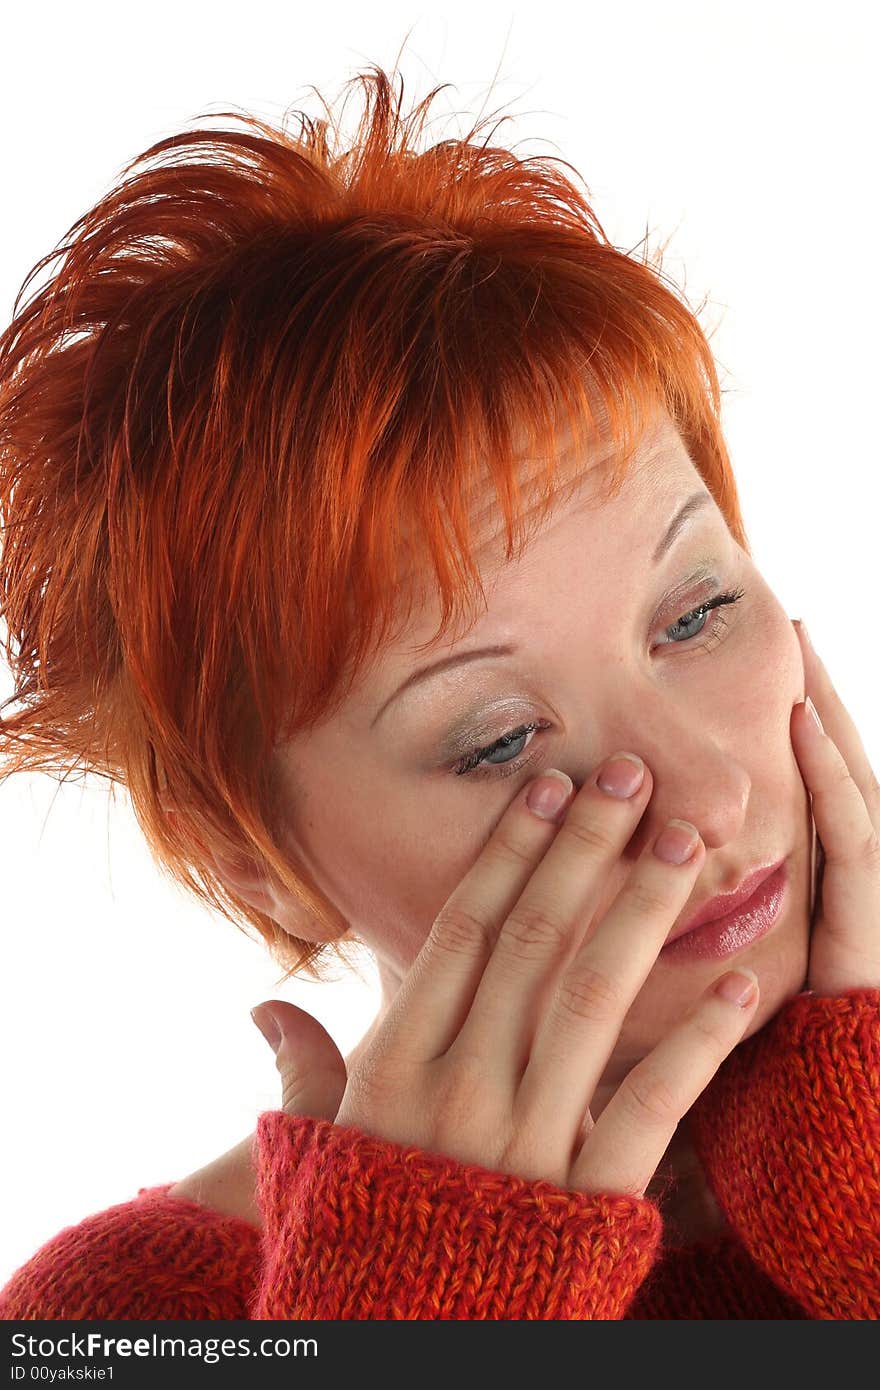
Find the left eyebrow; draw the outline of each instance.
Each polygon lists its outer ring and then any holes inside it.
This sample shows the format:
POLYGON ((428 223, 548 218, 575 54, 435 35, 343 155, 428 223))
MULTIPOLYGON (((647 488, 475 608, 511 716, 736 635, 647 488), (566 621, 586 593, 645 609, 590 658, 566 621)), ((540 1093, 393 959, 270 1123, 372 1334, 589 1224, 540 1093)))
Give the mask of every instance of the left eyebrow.
POLYGON ((672 519, 664 535, 658 544, 652 556, 652 562, 655 567, 670 548, 682 529, 694 513, 703 507, 712 504, 714 498, 705 490, 700 490, 688 498, 672 519))

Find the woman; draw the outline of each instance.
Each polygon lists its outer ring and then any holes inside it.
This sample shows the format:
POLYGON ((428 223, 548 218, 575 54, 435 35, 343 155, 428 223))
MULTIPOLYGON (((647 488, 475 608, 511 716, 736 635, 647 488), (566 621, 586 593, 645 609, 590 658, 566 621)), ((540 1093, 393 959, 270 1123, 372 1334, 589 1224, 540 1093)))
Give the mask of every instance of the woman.
POLYGON ((292 975, 357 939, 376 953, 385 998, 377 1021, 347 1059, 307 1013, 276 999, 255 1014, 277 1051, 283 1105, 214 1164, 64 1229, 15 1274, 0 1296, 4 1318, 390 1318, 875 1317, 880 1306, 880 893, 877 785, 853 722, 761 576, 749 551, 721 425, 716 369, 700 325, 654 269, 612 248, 582 194, 557 168, 464 138, 413 153, 433 92, 404 122, 386 74, 374 68, 355 147, 337 158, 319 121, 295 139, 250 120, 246 132, 193 133, 158 142, 164 162, 138 172, 78 223, 52 284, 19 312, 0 343, 6 618, 19 643, 17 695, 30 703, 3 724, 8 771, 75 758, 125 784, 156 858, 204 901, 253 925, 292 975), (812 694, 827 731, 813 722, 803 695, 812 694))

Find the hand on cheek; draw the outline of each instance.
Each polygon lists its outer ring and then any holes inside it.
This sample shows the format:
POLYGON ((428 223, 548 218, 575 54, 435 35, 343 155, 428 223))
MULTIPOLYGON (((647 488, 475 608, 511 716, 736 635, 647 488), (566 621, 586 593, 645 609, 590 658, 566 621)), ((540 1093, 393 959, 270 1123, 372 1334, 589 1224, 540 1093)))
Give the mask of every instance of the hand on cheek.
POLYGON ((824 856, 821 884, 818 888, 811 931, 808 974, 805 988, 817 994, 834 996, 854 988, 880 988, 880 788, 853 720, 836 691, 821 661, 795 620, 804 662, 806 694, 816 708, 823 729, 818 728, 805 701, 794 706, 790 718, 790 733, 797 762, 812 803, 812 813, 824 856))

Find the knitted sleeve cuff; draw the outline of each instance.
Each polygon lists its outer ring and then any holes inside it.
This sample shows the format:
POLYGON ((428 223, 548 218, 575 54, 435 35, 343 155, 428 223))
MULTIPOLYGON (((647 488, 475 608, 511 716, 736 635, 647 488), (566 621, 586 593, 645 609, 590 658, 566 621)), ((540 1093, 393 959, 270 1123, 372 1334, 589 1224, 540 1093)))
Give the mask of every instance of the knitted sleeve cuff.
POLYGON ((258 1116, 255 1143, 257 1197, 264 1219, 264 1259, 253 1317, 265 1319, 619 1319, 648 1273, 661 1243, 662 1217, 649 1199, 613 1194, 586 1194, 563 1189, 545 1180, 530 1181, 369 1135, 356 1128, 269 1110, 258 1116))
POLYGON ((880 989, 854 989, 833 997, 804 992, 789 1000, 766 1025, 731 1053, 687 1115, 694 1145, 719 1204, 754 1259, 780 1287, 805 1307, 812 1319, 880 1318, 880 989))

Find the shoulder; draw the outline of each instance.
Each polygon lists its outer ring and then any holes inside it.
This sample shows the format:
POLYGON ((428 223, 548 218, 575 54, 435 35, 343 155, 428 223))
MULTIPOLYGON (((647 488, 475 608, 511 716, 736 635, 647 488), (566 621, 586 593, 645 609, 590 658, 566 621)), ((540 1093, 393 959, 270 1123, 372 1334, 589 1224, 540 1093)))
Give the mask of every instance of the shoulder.
POLYGON ((171 1184, 139 1189, 137 1197, 88 1216, 51 1237, 12 1276, 0 1293, 0 1318, 5 1320, 162 1319, 246 1319, 260 1257, 261 1234, 253 1225, 186 1199, 170 1197, 171 1184))

